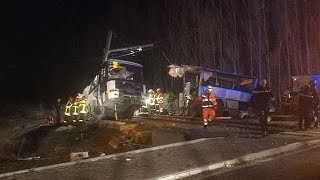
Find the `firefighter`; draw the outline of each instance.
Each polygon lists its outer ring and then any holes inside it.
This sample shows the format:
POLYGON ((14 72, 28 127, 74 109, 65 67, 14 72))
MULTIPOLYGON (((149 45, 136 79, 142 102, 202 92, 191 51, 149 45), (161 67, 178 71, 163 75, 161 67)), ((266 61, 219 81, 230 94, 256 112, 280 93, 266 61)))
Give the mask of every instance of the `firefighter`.
POLYGON ((155 93, 153 89, 149 89, 148 92, 148 99, 147 104, 149 113, 154 114, 155 110, 155 93))
POLYGON ((79 117, 79 102, 81 97, 78 95, 75 99, 73 103, 72 104, 71 110, 72 114, 72 120, 75 124, 76 123, 79 117))
POLYGON ((68 101, 65 108, 65 114, 64 121, 62 122, 67 123, 67 121, 71 120, 71 110, 74 99, 73 97, 69 97, 68 100, 68 101))
POLYGON ((83 122, 84 121, 87 114, 87 110, 86 101, 87 101, 86 96, 82 96, 81 100, 79 102, 79 122, 83 122))
POLYGON ((154 109, 154 91, 151 89, 148 90, 148 95, 142 107, 141 106, 140 114, 143 115, 147 115, 153 113, 154 109))
POLYGON ((158 114, 162 114, 163 113, 164 103, 164 99, 163 94, 160 88, 159 87, 156 91, 156 106, 155 104, 156 108, 156 111, 158 114))
POLYGON ((260 81, 260 85, 256 88, 253 91, 253 95, 252 99, 253 101, 253 105, 255 109, 257 115, 258 115, 261 128, 261 132, 263 138, 264 137, 267 135, 267 127, 269 114, 271 106, 271 102, 274 98, 273 99, 273 94, 271 89, 268 85, 267 87, 267 81, 268 80, 264 79, 260 81))
POLYGON ((203 118, 204 128, 207 128, 208 122, 209 121, 211 121, 215 116, 216 115, 215 108, 217 106, 217 102, 214 94, 211 87, 209 86, 208 86, 206 91, 205 92, 202 96, 202 112, 203 118))

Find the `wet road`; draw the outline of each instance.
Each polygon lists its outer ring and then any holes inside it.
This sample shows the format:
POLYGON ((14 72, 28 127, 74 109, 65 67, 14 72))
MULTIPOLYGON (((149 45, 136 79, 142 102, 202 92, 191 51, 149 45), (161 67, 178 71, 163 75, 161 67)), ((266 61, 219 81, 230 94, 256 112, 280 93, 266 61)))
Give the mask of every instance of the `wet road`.
POLYGON ((215 179, 219 180, 240 179, 250 180, 251 179, 291 179, 320 179, 320 147, 317 148, 293 154, 278 157, 274 159, 270 160, 271 159, 253 163, 252 164, 235 167, 229 169, 225 169, 215 172, 200 175, 192 178, 193 179, 203 179, 208 180, 215 179))

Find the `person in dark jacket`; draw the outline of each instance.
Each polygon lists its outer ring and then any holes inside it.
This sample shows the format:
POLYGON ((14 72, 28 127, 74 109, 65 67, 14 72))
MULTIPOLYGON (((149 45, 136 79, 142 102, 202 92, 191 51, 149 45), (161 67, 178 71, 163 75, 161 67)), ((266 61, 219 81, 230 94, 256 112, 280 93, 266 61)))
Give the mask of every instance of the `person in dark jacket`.
POLYGON ((311 80, 309 83, 311 92, 313 98, 312 99, 312 103, 311 110, 312 116, 314 123, 314 127, 317 128, 318 128, 318 117, 319 119, 318 114, 319 102, 320 102, 318 94, 319 94, 319 92, 317 88, 316 87, 316 82, 315 80, 311 80))
POLYGON ((317 112, 317 108, 319 101, 316 88, 315 89, 315 84, 312 80, 311 82, 310 80, 309 85, 306 85, 300 90, 299 95, 299 129, 301 130, 307 130, 311 125, 311 121, 310 123, 311 118, 313 118, 315 122, 315 126, 318 126, 317 115, 317 114, 313 117, 311 117, 313 111, 317 112), (304 129, 302 127, 304 123, 304 129))
POLYGON ((260 81, 260 85, 256 88, 253 91, 253 96, 252 98, 253 106, 255 110, 257 115, 258 115, 262 133, 262 135, 264 138, 267 134, 267 127, 268 119, 267 121, 269 114, 271 105, 271 101, 273 98, 273 94, 271 89, 268 85, 267 87, 267 83, 266 79, 264 79, 260 81))
POLYGON ((57 116, 56 120, 56 124, 59 125, 61 121, 61 100, 62 99, 58 98, 55 105, 55 108, 57 116))

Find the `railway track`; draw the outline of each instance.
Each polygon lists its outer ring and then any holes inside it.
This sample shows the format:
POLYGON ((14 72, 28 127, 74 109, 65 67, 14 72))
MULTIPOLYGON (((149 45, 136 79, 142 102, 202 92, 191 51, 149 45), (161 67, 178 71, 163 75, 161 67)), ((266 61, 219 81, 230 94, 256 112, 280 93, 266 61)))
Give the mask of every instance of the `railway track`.
MULTIPOLYGON (((217 117, 208 125, 211 126, 222 125, 227 127, 231 127, 252 131, 256 131, 260 129, 260 125, 258 120, 256 119, 234 119, 230 117, 217 117)), ((138 119, 157 121, 162 121, 179 123, 188 124, 202 124, 202 119, 200 118, 177 116, 155 115, 154 115, 152 116, 140 116, 134 117, 134 120, 140 120, 138 119)), ((271 132, 276 133, 286 131, 291 131, 297 128, 297 122, 292 119, 288 120, 285 120, 280 118, 280 119, 273 121, 269 122, 268 129, 271 132)))

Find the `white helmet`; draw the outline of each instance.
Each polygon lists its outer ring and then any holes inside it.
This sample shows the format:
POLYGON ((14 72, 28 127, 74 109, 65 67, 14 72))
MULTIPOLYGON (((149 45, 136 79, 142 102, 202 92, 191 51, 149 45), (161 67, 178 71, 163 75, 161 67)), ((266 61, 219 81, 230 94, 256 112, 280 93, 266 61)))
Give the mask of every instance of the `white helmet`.
POLYGON ((213 89, 214 88, 210 85, 208 85, 207 88, 207 90, 212 91, 213 89))

